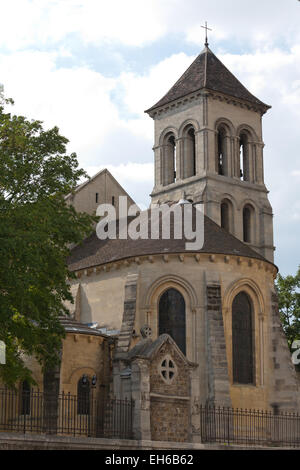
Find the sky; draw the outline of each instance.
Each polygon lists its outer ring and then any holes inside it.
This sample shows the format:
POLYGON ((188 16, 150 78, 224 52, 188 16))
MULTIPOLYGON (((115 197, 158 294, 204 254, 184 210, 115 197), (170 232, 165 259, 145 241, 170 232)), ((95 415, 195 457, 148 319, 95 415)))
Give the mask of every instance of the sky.
POLYGON ((300 129, 300 0, 121 0, 1 0, 0 54, 0 81, 3 85, 5 96, 15 100, 14 113, 43 121, 45 129, 58 125, 61 134, 69 139, 68 151, 77 153, 79 163, 91 176, 101 169, 108 168, 139 206, 148 206, 153 185, 153 145, 154 133, 153 120, 144 112, 161 98, 182 74, 203 48, 205 33, 201 26, 208 22, 210 48, 238 79, 258 98, 272 107, 263 118, 265 180, 274 214, 275 261, 282 275, 295 274, 300 261, 299 241, 300 237, 300 164, 298 139, 300 129))

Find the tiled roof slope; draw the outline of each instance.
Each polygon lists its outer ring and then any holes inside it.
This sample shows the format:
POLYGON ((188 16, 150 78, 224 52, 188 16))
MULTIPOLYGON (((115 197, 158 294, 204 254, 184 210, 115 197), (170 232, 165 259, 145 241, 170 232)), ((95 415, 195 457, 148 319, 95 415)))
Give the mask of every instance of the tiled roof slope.
MULTIPOLYGON (((153 238, 133 240, 129 238, 125 240, 117 238, 113 239, 100 240, 95 233, 83 241, 84 242, 73 249, 68 260, 68 266, 71 271, 84 269, 132 257, 157 254, 188 253, 192 252, 185 249, 185 243, 190 241, 184 238, 178 239, 172 237, 174 230, 171 217, 171 239, 154 239, 153 238)), ((265 258, 222 228, 205 215, 204 217, 204 244, 201 250, 195 250, 195 252, 212 254, 216 253, 249 257, 266 261, 265 258)), ((150 219, 150 212, 148 212, 150 219)))
POLYGON ((108 336, 104 334, 95 328, 92 328, 87 325, 68 317, 60 317, 60 322, 64 328, 67 333, 87 334, 92 335, 107 337, 108 336))
POLYGON ((152 107, 145 111, 147 113, 157 108, 195 92, 205 88, 206 89, 224 93, 238 99, 244 100, 263 108, 265 112, 270 107, 251 94, 239 81, 224 65, 213 53, 207 46, 203 50, 186 71, 173 86, 162 99, 161 99, 152 107))
POLYGON ((137 357, 141 358, 150 359, 154 356, 163 344, 167 342, 173 346, 184 362, 191 366, 197 366, 198 364, 193 363, 187 360, 186 356, 182 352, 178 347, 178 346, 171 336, 168 334, 162 334, 154 340, 150 338, 140 340, 128 353, 126 359, 130 360, 137 357))

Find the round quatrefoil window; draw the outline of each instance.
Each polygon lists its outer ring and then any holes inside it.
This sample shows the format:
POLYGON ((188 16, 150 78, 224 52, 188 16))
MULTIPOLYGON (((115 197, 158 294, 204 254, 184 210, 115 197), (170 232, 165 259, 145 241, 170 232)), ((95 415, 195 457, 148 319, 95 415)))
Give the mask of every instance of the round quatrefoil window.
POLYGON ((177 373, 177 369, 176 365, 171 357, 168 355, 169 356, 165 356, 165 357, 160 364, 159 369, 160 374, 162 378, 167 384, 171 384, 177 373))

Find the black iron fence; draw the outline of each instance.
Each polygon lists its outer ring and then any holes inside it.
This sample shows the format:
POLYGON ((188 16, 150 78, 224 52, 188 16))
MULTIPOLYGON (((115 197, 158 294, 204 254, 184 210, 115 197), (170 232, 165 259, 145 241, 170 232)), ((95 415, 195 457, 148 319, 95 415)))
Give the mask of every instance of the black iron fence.
POLYGON ((6 389, 0 389, 0 431, 30 433, 42 433, 75 436, 98 437, 128 439, 132 439, 133 400, 101 399, 101 397, 94 397, 92 392, 84 397, 62 393, 56 396, 32 390, 21 393, 6 389))
MULTIPOLYGON (((132 427, 134 402, 130 400, 104 399, 100 396, 94 396, 94 391, 84 396, 79 396, 62 393, 56 396, 34 390, 19 392, 6 389, 0 389, 0 431, 11 432, 56 434, 61 435, 129 439, 133 438, 132 427)), ((236 444, 246 446, 267 446, 300 447, 300 414, 284 413, 275 414, 268 411, 239 409, 211 406, 200 406, 200 424, 201 442, 207 443, 236 444)))
POLYGON ((275 414, 272 412, 260 410, 234 409, 230 408, 211 406, 200 406, 200 429, 202 442, 211 443, 236 444, 240 445, 251 446, 257 445, 262 446, 300 447, 300 415, 295 413, 283 413, 275 414))

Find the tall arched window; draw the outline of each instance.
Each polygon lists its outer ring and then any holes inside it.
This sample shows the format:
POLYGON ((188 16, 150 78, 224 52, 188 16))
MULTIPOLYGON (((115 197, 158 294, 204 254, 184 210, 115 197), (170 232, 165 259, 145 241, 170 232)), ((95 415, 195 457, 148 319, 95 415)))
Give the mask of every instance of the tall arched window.
POLYGON ((173 288, 170 288, 163 293, 159 301, 159 313, 158 317, 159 335, 167 333, 172 337, 184 354, 186 354, 186 325, 185 302, 181 293, 177 290, 173 288))
POLYGON ((254 384, 254 346, 253 323, 252 305, 249 297, 245 292, 241 292, 233 299, 232 310, 232 354, 233 376, 233 382, 243 384, 254 384))
POLYGON ((252 239, 253 237, 253 209, 250 205, 246 205, 243 209, 243 241, 247 243, 250 243, 254 241, 252 239))
POLYGON ((217 166, 216 170, 219 175, 227 175, 227 166, 226 145, 226 132, 225 128, 221 126, 221 127, 218 128, 217 139, 217 166))
POLYGON ((80 379, 78 382, 77 387, 77 413, 83 415, 88 415, 90 411, 90 384, 87 376, 84 374, 80 379))
POLYGON ((183 160, 184 166, 184 178, 187 178, 196 175, 196 156, 195 135, 195 131, 192 126, 188 126, 183 132, 184 138, 184 156, 183 160))
POLYGON ((30 386, 26 379, 25 381, 23 381, 21 389, 21 415, 30 415, 30 386))
POLYGON ((230 207, 228 201, 224 200, 221 204, 221 227, 228 231, 229 232, 231 227, 230 218, 231 214, 230 213, 230 207))
POLYGON ((169 133, 165 136, 163 150, 163 185, 166 185, 174 183, 176 178, 176 145, 175 136, 171 133, 169 133))
POLYGON ((240 178, 244 180, 245 181, 249 181, 249 167, 250 169, 249 162, 249 148, 248 143, 249 141, 248 136, 246 133, 242 133, 241 135, 240 133, 240 178))

